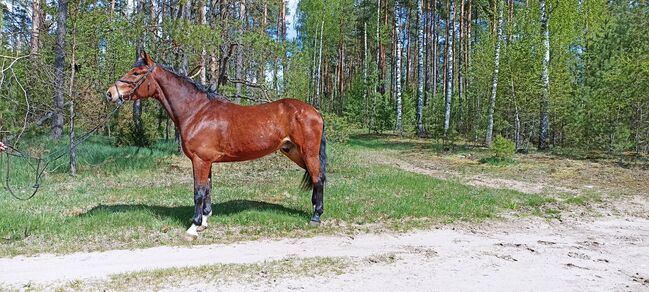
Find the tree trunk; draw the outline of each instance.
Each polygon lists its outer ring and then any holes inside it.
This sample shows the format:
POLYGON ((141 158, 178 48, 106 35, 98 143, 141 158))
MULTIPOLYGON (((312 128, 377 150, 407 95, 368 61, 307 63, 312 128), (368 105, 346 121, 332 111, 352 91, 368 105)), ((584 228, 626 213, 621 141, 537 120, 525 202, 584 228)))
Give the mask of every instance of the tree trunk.
MULTIPOLYGON (((258 71, 257 82, 260 84, 264 84, 266 79, 265 77, 266 71, 265 73, 267 63, 264 61, 264 57, 261 57, 259 62, 258 65, 258 71)), ((268 12, 268 7, 267 0, 263 0, 263 11, 260 28, 262 34, 266 33, 267 26, 268 12)), ((309 91, 309 96, 308 94, 307 98, 310 98, 312 91, 309 91)))
MULTIPOLYGON (((245 0, 239 0, 239 14, 240 28, 238 38, 237 53, 236 62, 235 75, 238 80, 244 80, 243 72, 244 68, 243 59, 243 47, 241 44, 243 41, 243 35, 245 30, 246 22, 246 4, 245 0)), ((236 86, 236 92, 235 103, 239 104, 241 102, 242 88, 242 83, 238 82, 235 86, 236 86)))
POLYGON ((499 0, 498 7, 498 15, 497 30, 495 47, 494 62, 494 70, 492 84, 492 90, 490 98, 490 102, 488 112, 488 120, 486 136, 485 140, 485 144, 487 147, 491 147, 493 136, 493 118, 495 107, 497 91, 497 86, 499 74, 500 60, 500 52, 502 39, 503 23, 503 15, 504 5, 501 0, 499 0))
POLYGON ((464 126, 464 108, 465 104, 464 99, 464 69, 463 64, 464 60, 464 43, 465 25, 464 27, 465 19, 465 3, 467 0, 461 0, 460 9, 460 17, 459 34, 458 43, 459 49, 459 53, 457 57, 458 61, 457 72, 458 70, 458 103, 459 101, 458 109, 458 115, 457 119, 458 123, 457 127, 460 132, 463 132, 464 126))
POLYGON ((323 41, 323 37, 324 19, 321 23, 320 34, 320 42, 319 51, 318 62, 316 78, 316 97, 315 99, 314 106, 319 109, 320 105, 320 97, 322 78, 321 79, 322 65, 322 55, 323 41))
POLYGON ((369 119, 368 94, 367 96, 368 90, 368 54, 367 31, 367 24, 365 21, 364 26, 364 45, 363 68, 363 85, 364 83, 363 92, 363 99, 365 103, 365 124, 369 126, 369 119))
MULTIPOLYGON (((380 62, 380 30, 380 16, 381 0, 377 0, 377 9, 376 30, 376 53, 377 75, 377 89, 379 89, 380 85, 382 82, 382 80, 380 80, 380 73, 379 73, 381 69, 380 62)), ((372 106, 375 107, 376 105, 372 106)))
POLYGON ((40 45, 40 31, 43 13, 41 6, 41 0, 32 0, 32 25, 31 36, 30 49, 30 53, 32 60, 36 58, 40 45))
POLYGON ((280 44, 281 49, 280 55, 276 57, 275 68, 275 84, 274 84, 277 94, 279 95, 283 86, 283 81, 285 78, 283 77, 284 73, 283 62, 284 64, 284 45, 285 41, 286 31, 285 0, 279 0, 278 16, 277 23, 277 38, 280 44), (279 80, 280 72, 282 73, 282 81, 279 80))
POLYGON ((406 23, 404 25, 404 29, 406 30, 405 34, 406 32, 407 47, 405 48, 406 62, 405 67, 406 65, 405 72, 405 84, 407 87, 410 86, 411 78, 411 55, 412 57, 411 50, 412 47, 411 42, 411 18, 412 10, 409 6, 406 19, 406 23), (406 29, 405 25, 407 25, 406 29))
POLYGON ((313 42, 313 60, 311 64, 311 76, 309 84, 310 88, 308 96, 309 96, 310 102, 312 104, 314 104, 315 98, 315 94, 317 83, 316 77, 317 71, 317 62, 318 36, 319 31, 316 28, 315 36, 313 42))
POLYGON ((432 14, 433 20, 432 19, 433 25, 432 29, 433 39, 433 59, 432 63, 433 67, 432 78, 432 99, 433 105, 436 101, 437 94, 438 88, 438 64, 439 60, 438 47, 438 43, 439 41, 437 29, 438 25, 437 8, 436 10, 437 0, 433 0, 433 10, 432 14))
MULTIPOLYGON (((207 62, 207 52, 205 48, 206 47, 203 47, 201 52, 200 65, 200 74, 199 72, 201 84, 206 84, 207 80, 206 72, 207 72, 206 68, 207 62)), ((199 23, 203 25, 207 25, 207 8, 206 1, 208 0, 201 0, 199 3, 199 23)))
POLYGON ((417 76, 418 76, 416 116, 417 130, 417 134, 420 138, 424 136, 423 117, 424 91, 424 68, 423 64, 424 58, 424 28, 423 5, 423 0, 417 0, 417 19, 418 23, 417 34, 417 45, 418 49, 417 62, 417 76))
POLYGON ((65 50, 66 24, 68 8, 68 0, 59 0, 58 5, 59 7, 57 23, 57 38, 55 46, 55 62, 54 60, 55 73, 54 80, 55 78, 54 109, 51 130, 51 137, 58 140, 62 134, 64 122, 63 112, 64 102, 64 88, 65 50))
POLYGON ((541 22, 541 29, 543 36, 543 43, 544 53, 542 63, 542 95, 540 105, 540 125, 538 149, 541 150, 547 149, 549 140, 549 115, 548 111, 549 103, 549 74, 550 52, 549 18, 546 9, 546 0, 540 0, 541 22))
MULTIPOLYGON (((453 51, 453 29, 449 29, 447 41, 447 48, 446 81, 445 107, 444 124, 444 138, 447 139, 450 126, 451 112, 451 104, 453 92, 453 51)), ((449 20, 447 26, 453 27, 455 22, 455 0, 451 0, 449 4, 449 20)))
MULTIPOLYGON (((70 98, 69 111, 70 116, 69 135, 69 172, 71 176, 76 176, 77 170, 76 150, 75 139, 75 94, 74 87, 76 68, 75 70, 76 56, 76 27, 77 19, 75 19, 75 23, 72 31, 71 66, 70 81, 69 94, 70 98)), ((78 18, 78 9, 75 18, 78 18)))
POLYGON ((403 104, 402 106, 401 85, 401 35, 399 19, 399 10, 400 12, 399 0, 395 0, 394 23, 395 34, 396 40, 396 51, 394 54, 395 58, 394 71, 394 78, 396 101, 396 130, 401 137, 403 135, 402 116, 403 104))

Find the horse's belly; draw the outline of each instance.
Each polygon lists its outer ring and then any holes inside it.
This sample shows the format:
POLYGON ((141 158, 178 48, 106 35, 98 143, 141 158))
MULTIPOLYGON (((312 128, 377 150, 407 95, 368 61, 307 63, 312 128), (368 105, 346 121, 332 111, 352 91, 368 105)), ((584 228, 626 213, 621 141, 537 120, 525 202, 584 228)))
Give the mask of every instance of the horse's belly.
POLYGON ((275 152, 281 145, 283 142, 283 137, 257 137, 257 139, 227 138, 215 140, 210 147, 205 147, 204 154, 198 156, 209 156, 211 161, 218 162, 227 162, 244 161, 257 159, 275 152))

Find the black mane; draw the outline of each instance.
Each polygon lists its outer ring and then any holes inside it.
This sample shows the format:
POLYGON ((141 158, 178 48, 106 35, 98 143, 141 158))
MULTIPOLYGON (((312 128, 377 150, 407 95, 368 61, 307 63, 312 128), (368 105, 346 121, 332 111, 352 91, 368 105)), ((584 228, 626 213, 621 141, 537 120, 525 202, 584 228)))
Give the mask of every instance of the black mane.
POLYGON ((229 101, 225 96, 219 95, 214 90, 210 90, 207 86, 202 84, 199 82, 194 80, 183 74, 178 72, 177 70, 170 66, 166 65, 158 65, 166 71, 174 75, 180 79, 185 81, 192 85, 200 92, 205 93, 209 100, 220 100, 229 101))

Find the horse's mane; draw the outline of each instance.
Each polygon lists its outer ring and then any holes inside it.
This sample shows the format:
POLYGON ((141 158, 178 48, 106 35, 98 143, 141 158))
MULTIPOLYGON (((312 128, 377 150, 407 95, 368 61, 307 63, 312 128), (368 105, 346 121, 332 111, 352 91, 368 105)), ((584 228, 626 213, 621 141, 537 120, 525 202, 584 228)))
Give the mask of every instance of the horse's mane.
POLYGON ((208 89, 209 87, 201 83, 190 78, 184 74, 181 73, 172 67, 168 65, 158 65, 166 71, 172 74, 181 80, 183 80, 194 86, 199 92, 205 93, 209 100, 217 100, 230 101, 224 96, 218 95, 216 91, 208 89))

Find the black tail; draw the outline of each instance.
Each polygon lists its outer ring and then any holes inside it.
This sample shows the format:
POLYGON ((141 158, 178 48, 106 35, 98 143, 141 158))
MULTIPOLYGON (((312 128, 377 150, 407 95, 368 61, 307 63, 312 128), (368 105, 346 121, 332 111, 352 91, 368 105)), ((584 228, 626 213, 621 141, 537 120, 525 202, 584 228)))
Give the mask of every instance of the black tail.
MULTIPOLYGON (((327 161, 326 146, 325 127, 323 122, 323 128, 319 152, 320 164, 320 174, 319 181, 324 185, 326 181, 326 167, 327 161)), ((309 173, 307 169, 304 174, 302 179, 301 188, 306 191, 313 189, 313 182, 309 173)))

